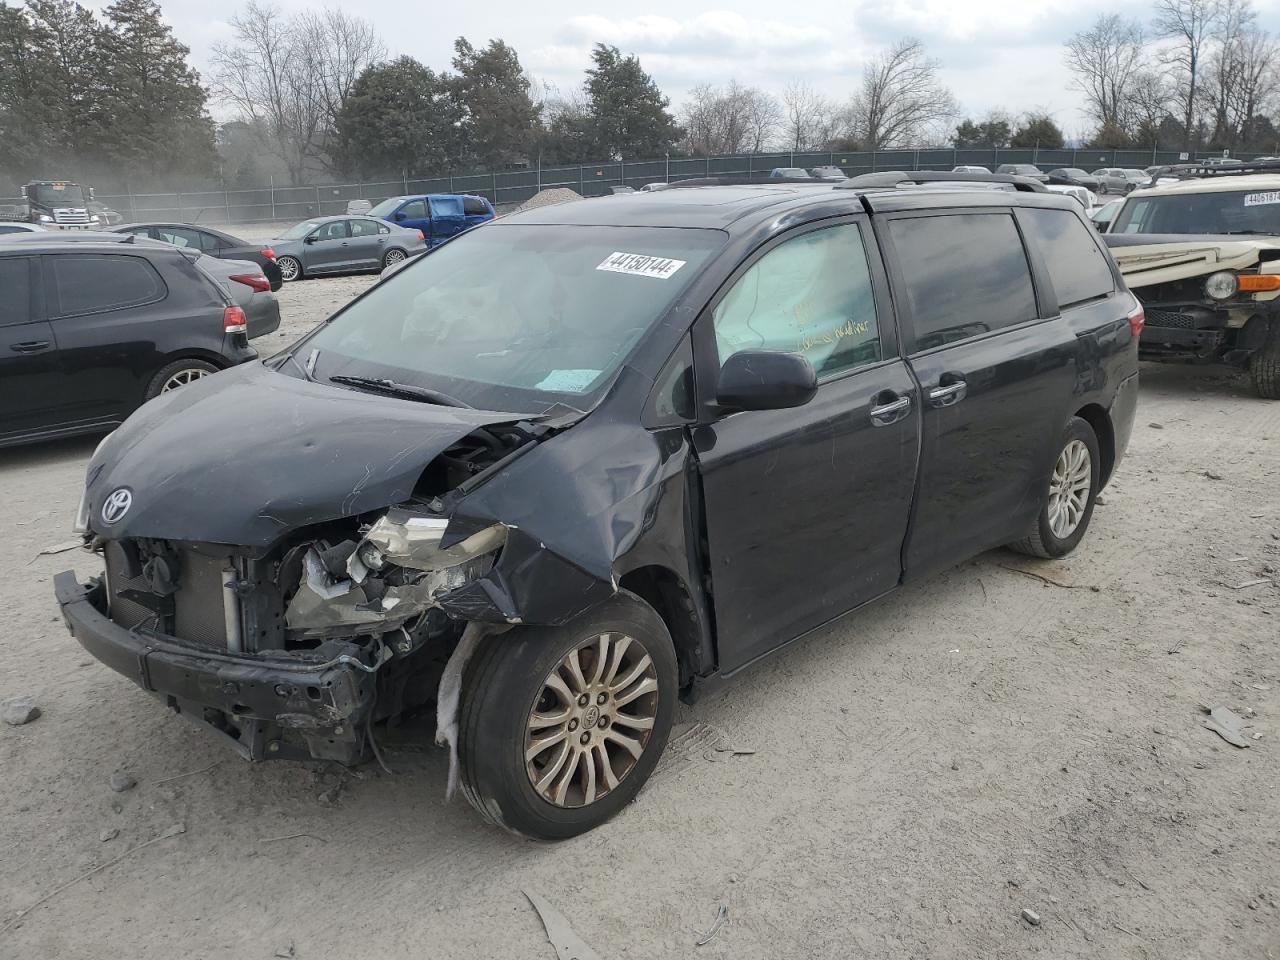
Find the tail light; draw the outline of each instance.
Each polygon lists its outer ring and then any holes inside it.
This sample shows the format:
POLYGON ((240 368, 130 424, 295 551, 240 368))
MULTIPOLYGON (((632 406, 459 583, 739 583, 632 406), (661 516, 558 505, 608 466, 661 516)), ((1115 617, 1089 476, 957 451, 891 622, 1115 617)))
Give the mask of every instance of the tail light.
POLYGON ((264 275, 240 274, 242 275, 231 275, 228 279, 241 283, 250 287, 256 292, 268 292, 270 289, 270 283, 264 275))
POLYGON ((228 334, 247 333, 247 324, 244 312, 238 305, 225 306, 223 318, 224 333, 228 334))
POLYGON ((1134 341, 1139 338, 1145 326, 1145 312, 1141 302, 1135 302, 1135 308, 1126 316, 1134 341))
POLYGON ((425 235, 423 231, 420 230, 418 231, 419 239, 425 243, 425 235))
POLYGON ((274 262, 277 258, 277 256, 273 249, 269 247, 265 247, 260 251, 260 255, 269 260, 274 262))

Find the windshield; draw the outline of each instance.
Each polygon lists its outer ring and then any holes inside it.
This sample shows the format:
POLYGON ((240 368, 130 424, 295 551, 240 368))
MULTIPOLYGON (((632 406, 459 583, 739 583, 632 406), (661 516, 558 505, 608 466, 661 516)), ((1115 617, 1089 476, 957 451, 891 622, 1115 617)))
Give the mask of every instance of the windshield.
POLYGON ((628 355, 726 239, 720 230, 695 229, 506 224, 468 232, 394 274, 330 320, 299 348, 304 353, 319 349, 317 380, 338 374, 382 377, 443 392, 483 409, 539 413, 558 401, 585 410, 628 355))
POLYGON ((369 216, 385 218, 395 211, 402 202, 404 198, 398 197, 394 197, 383 201, 372 208, 369 212, 369 216))
POLYGON ((1280 191, 1230 191, 1193 194, 1172 194, 1129 198, 1116 220, 1112 231, 1118 233, 1166 234, 1280 234, 1280 191))
POLYGON ((71 183, 55 183, 51 184, 39 184, 34 186, 35 202, 47 206, 66 206, 83 207, 85 203, 85 197, 82 189, 79 185, 71 183))
POLYGON ((305 221, 291 227, 284 233, 280 235, 279 239, 291 240, 303 238, 313 230, 320 226, 320 221, 305 221))

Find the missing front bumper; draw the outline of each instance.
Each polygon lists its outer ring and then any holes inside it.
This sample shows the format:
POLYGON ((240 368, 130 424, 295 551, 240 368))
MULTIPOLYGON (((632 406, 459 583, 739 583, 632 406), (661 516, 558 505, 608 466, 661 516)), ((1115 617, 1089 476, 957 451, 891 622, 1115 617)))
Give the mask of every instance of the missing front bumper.
POLYGON ((166 702, 174 711, 204 724, 223 735, 237 753, 252 761, 273 758, 313 758, 355 762, 362 758, 375 689, 375 675, 315 654, 231 654, 140 628, 129 629, 112 622, 106 614, 105 592, 98 580, 81 585, 70 570, 54 576, 55 595, 69 631, 92 656, 166 702))

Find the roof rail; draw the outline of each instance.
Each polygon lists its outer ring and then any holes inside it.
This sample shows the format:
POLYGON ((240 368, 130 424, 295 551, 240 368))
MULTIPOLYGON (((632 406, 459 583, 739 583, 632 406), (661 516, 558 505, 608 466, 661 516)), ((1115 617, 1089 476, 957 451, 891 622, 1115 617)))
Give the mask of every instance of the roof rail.
POLYGON ((883 171, 856 176, 834 186, 834 189, 851 189, 886 188, 897 187, 903 184, 945 184, 950 183, 1001 184, 1012 185, 1017 191, 1034 192, 1047 192, 1043 184, 1031 178, 1011 175, 964 172, 924 171, 883 171))
POLYGON ((713 176, 715 175, 672 180, 668 182, 668 188, 687 187, 752 185, 752 186, 798 184, 820 185, 831 182, 811 177, 769 177, 765 175, 748 176, 736 175, 713 176))
POLYGON ((1151 185, 1160 177, 1170 177, 1180 179, 1191 179, 1227 176, 1238 176, 1263 172, 1280 173, 1280 161, 1265 161, 1231 164, 1179 163, 1160 167, 1151 174, 1151 185))

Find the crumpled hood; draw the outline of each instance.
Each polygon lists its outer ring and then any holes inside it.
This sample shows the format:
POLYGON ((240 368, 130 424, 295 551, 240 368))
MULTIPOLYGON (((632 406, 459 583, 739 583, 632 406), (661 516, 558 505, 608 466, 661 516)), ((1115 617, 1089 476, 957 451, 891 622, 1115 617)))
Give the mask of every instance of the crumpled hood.
POLYGON ((277 373, 258 363, 249 363, 195 382, 145 404, 113 434, 91 460, 87 475, 88 516, 92 530, 110 539, 145 537, 263 547, 298 527, 386 507, 408 498, 421 472, 434 457, 478 427, 526 419, 525 415, 451 408, 362 393, 277 373), (103 508, 108 496, 127 489, 129 505, 113 524, 104 523, 103 508))
POLYGON ((1139 287, 1202 276, 1224 270, 1236 271, 1255 267, 1261 259, 1274 257, 1280 243, 1271 238, 1230 236, 1220 237, 1173 235, 1103 234, 1104 238, 1129 287, 1139 287))

